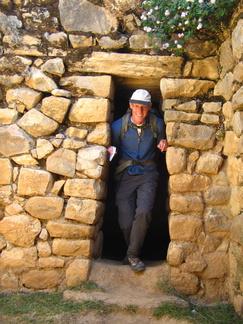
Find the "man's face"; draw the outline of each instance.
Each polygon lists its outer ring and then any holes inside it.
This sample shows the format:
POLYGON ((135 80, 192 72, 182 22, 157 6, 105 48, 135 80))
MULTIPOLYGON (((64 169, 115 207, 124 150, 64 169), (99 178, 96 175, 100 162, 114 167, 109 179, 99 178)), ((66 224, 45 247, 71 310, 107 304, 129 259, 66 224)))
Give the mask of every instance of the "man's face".
POLYGON ((129 103, 130 107, 132 111, 132 119, 135 124, 140 125, 138 124, 143 124, 146 120, 146 118, 150 109, 151 109, 151 104, 150 106, 136 103, 129 103))

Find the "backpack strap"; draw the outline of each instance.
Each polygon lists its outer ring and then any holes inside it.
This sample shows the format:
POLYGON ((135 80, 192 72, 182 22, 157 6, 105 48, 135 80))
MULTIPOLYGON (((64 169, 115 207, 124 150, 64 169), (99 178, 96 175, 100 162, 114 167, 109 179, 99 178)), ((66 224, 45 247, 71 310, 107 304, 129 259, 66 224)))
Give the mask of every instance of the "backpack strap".
POLYGON ((125 136, 126 131, 127 133, 128 127, 129 120, 131 116, 131 112, 127 112, 122 118, 122 122, 121 133, 120 132, 121 138, 124 138, 125 136))

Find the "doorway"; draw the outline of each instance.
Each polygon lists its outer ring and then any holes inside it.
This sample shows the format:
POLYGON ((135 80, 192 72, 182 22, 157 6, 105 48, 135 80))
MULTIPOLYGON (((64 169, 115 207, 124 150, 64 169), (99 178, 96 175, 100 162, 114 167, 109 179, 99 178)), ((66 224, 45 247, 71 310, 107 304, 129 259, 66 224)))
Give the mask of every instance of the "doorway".
MULTIPOLYGON (((158 170, 160 174, 152 216, 152 220, 146 237, 144 243, 141 256, 143 260, 157 261, 166 259, 167 251, 170 239, 169 237, 168 224, 168 175, 165 158, 165 154, 161 153, 158 159, 158 170)), ((114 177, 115 165, 111 163, 108 182, 108 187, 105 212, 104 215, 103 231, 104 237, 102 258, 105 259, 120 261, 125 257, 127 248, 121 231, 118 222, 118 215, 117 208, 115 204, 115 184, 113 178, 114 177)), ((152 97, 153 107, 159 111, 159 105, 161 105, 161 97, 159 87, 159 80, 157 85, 152 87, 145 80, 143 85, 140 79, 139 84, 130 80, 126 80, 119 78, 115 79, 114 109, 113 120, 116 120, 122 117, 127 111, 129 99, 134 91, 139 88, 147 89, 151 94, 152 97)))

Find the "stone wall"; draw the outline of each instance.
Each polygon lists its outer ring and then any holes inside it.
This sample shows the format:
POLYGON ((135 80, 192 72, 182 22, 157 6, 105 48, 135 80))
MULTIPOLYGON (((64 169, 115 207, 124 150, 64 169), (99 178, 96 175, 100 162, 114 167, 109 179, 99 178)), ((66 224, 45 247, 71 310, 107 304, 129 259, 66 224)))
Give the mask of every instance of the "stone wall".
POLYGON ((106 149, 110 141, 110 123, 114 109, 114 91, 122 84, 131 90, 141 86, 147 88, 158 102, 162 96, 162 110, 167 127, 167 136, 170 146, 166 157, 169 174, 170 209, 169 226, 171 241, 168 251, 168 262, 171 266, 171 281, 176 290, 180 293, 208 300, 231 300, 239 313, 243 306, 242 258, 242 149, 243 130, 242 99, 243 73, 242 56, 243 22, 240 18, 241 6, 236 10, 229 29, 223 33, 221 44, 210 40, 190 40, 186 47, 186 54, 184 58, 154 52, 148 45, 148 39, 141 29, 139 17, 141 1, 131 0, 122 1, 116 0, 93 1, 79 0, 6 0, 1 2, 0 20, 1 40, 0 77, 0 163, 1 167, 0 182, 0 285, 2 290, 39 289, 73 286, 82 280, 87 280, 92 258, 101 256, 102 244, 102 216, 104 211, 108 165, 106 149))

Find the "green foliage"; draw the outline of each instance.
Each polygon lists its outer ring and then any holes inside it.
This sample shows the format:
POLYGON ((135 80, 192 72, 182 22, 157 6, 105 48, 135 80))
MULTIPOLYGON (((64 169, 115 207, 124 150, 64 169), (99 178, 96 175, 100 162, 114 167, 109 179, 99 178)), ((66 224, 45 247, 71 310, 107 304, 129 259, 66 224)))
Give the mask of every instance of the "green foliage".
POLYGON ((182 307, 173 303, 164 303, 155 309, 154 314, 155 317, 158 318, 162 317, 164 315, 168 315, 171 317, 183 320, 186 320, 192 323, 199 324, 210 324, 214 323, 223 324, 240 324, 243 322, 236 313, 231 305, 220 305, 213 307, 187 307, 189 308, 182 307))
POLYGON ((157 50, 168 50, 174 54, 179 55, 183 53, 183 47, 186 40, 201 34, 209 36, 215 36, 218 32, 220 30, 222 21, 231 14, 233 7, 239 0, 157 0, 143 0, 142 5, 145 10, 141 16, 142 26, 151 38, 152 43, 157 50))
POLYGON ((84 292, 85 291, 104 291, 104 289, 98 286, 99 285, 92 281, 83 281, 81 282, 76 286, 71 289, 71 290, 84 292))

